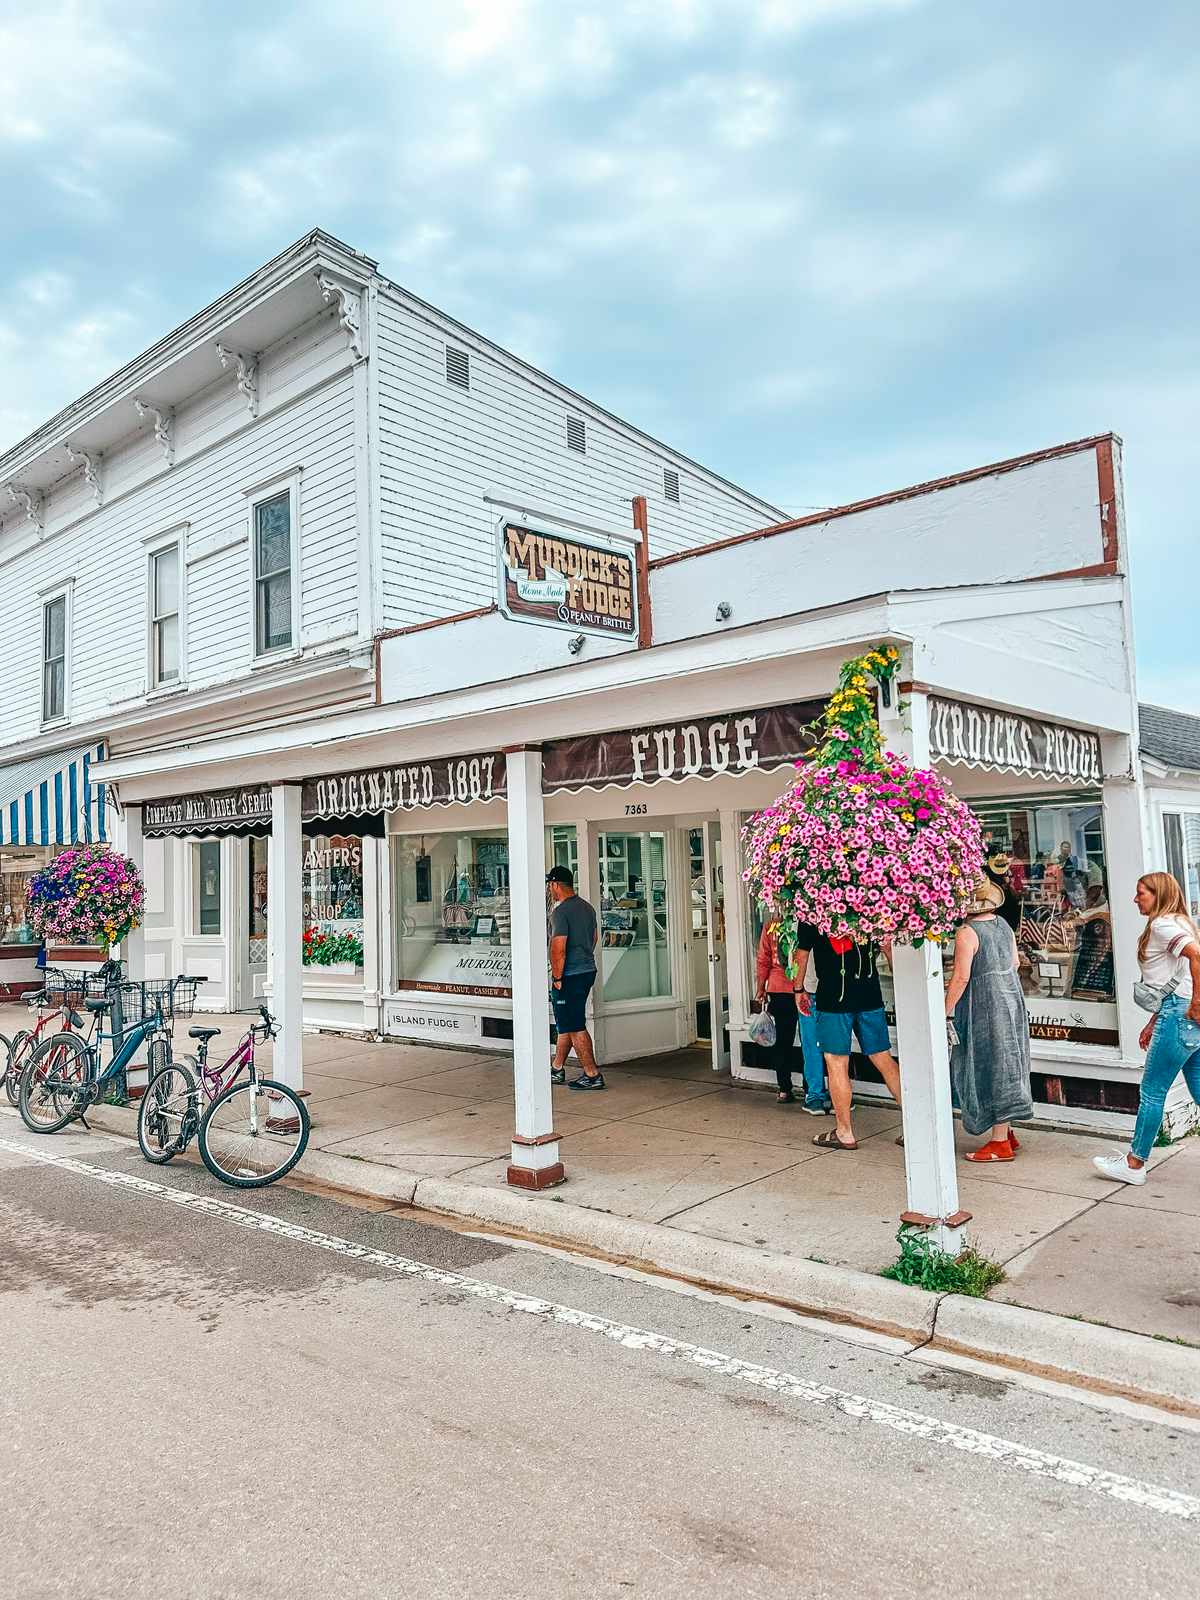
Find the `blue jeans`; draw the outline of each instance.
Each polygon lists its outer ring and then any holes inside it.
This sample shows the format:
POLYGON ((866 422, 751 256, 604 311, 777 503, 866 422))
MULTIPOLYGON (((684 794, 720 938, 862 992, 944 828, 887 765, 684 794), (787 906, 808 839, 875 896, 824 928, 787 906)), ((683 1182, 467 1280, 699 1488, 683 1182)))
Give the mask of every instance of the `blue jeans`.
POLYGON ((1141 1084, 1139 1107, 1132 1144, 1132 1155, 1143 1162, 1148 1160, 1162 1122, 1167 1094, 1181 1071, 1193 1099, 1200 1105, 1200 1026, 1187 1017, 1188 1002, 1175 995, 1170 995, 1159 1010, 1141 1084))
POLYGON ((800 1012, 798 1022, 803 1054, 805 1089, 805 1103, 811 1106, 823 1105, 828 1102, 824 1057, 819 1044, 815 1015, 800 1012))

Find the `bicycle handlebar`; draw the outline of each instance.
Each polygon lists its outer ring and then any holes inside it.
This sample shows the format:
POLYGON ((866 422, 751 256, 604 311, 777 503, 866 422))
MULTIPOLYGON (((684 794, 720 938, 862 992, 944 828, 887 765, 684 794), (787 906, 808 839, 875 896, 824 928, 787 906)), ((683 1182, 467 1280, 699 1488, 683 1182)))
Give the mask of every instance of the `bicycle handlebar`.
POLYGON ((262 1025, 264 1032, 264 1039, 277 1037, 279 1030, 278 1025, 265 1005, 260 1005, 259 1009, 262 1020, 262 1025))

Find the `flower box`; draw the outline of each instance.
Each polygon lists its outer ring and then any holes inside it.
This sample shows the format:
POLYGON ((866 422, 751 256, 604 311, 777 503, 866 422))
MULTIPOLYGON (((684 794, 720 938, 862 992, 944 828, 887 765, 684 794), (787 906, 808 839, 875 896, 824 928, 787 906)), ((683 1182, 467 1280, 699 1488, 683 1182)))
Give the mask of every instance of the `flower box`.
POLYGON ((40 947, 37 943, 13 943, 0 945, 0 985, 12 995, 21 995, 39 990, 43 986, 41 972, 36 963, 40 947))

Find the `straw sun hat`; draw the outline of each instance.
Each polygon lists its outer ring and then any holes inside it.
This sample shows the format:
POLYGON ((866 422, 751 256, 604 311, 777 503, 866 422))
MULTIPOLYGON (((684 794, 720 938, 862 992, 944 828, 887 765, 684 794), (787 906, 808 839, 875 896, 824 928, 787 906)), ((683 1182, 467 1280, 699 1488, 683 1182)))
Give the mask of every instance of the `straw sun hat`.
POLYGON ((966 912, 967 917, 971 917, 992 914, 1004 904, 1004 895, 1001 889, 985 876, 976 886, 973 900, 966 912))

